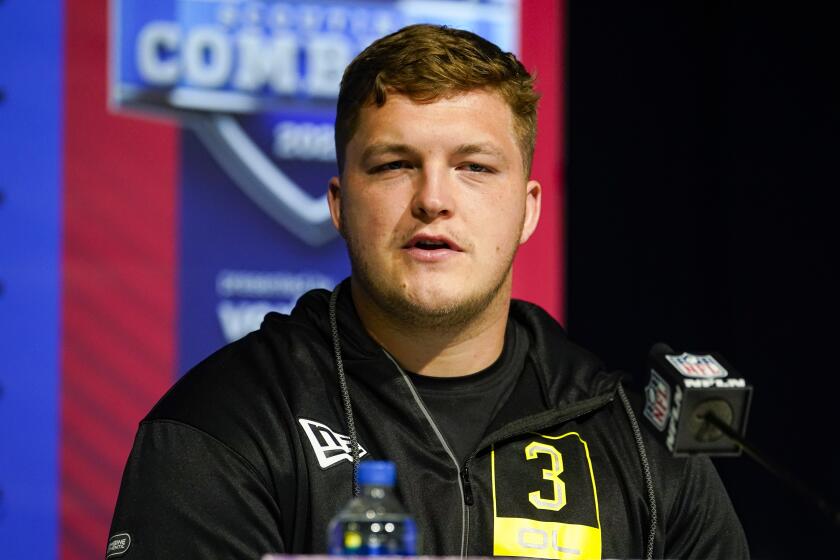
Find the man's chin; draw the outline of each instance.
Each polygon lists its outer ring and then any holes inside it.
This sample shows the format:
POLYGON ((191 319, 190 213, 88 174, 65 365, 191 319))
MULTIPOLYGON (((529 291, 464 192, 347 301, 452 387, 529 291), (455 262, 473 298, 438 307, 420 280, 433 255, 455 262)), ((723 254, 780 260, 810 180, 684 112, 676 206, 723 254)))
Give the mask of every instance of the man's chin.
POLYGON ((439 291, 428 291, 422 295, 390 294, 384 294, 385 305, 391 313, 414 326, 421 328, 456 328, 471 323, 486 311, 497 294, 499 290, 494 290, 483 293, 449 293, 444 290, 439 291))
POLYGON ((363 297, 372 303, 391 320, 405 325, 410 328, 431 329, 449 329, 462 327, 475 321, 494 307, 493 303, 507 290, 506 297, 510 297, 510 268, 494 284, 480 283, 473 278, 465 280, 462 275, 410 275, 373 274, 369 266, 353 266, 353 277, 356 287, 364 293, 363 297))

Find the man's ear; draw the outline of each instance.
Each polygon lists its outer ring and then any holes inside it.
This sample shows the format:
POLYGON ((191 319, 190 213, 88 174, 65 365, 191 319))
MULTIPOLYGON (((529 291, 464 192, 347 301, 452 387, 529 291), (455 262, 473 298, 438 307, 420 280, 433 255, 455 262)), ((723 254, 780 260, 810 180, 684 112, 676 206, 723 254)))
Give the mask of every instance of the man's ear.
POLYGON ((337 231, 343 236, 341 225, 341 192, 340 177, 334 176, 329 180, 327 198, 332 221, 332 222, 337 231))
POLYGON ((526 189, 525 212, 522 233, 520 237, 520 244, 525 243, 536 229, 539 220, 541 209, 541 186, 539 182, 530 179, 527 184, 526 189))

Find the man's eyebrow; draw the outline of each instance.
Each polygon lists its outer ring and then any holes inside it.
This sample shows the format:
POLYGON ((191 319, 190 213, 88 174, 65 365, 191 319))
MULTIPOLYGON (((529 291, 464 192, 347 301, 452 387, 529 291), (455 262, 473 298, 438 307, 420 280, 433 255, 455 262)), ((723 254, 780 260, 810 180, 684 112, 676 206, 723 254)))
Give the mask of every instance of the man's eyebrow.
POLYGON ((368 146, 364 149, 361 155, 361 161, 367 161, 371 158, 385 154, 415 155, 418 152, 406 144, 390 143, 376 143, 368 146))
POLYGON ((459 155, 482 154, 490 155, 498 158, 503 161, 508 161, 503 151, 493 144, 491 143, 478 143, 476 144, 463 144, 459 146, 454 153, 459 155))
MULTIPOLYGON (((395 143, 375 143, 366 147, 361 154, 361 161, 365 162, 375 157, 387 154, 411 156, 416 156, 419 152, 410 146, 405 144, 395 143)), ((453 154, 459 155, 482 154, 489 155, 497 158, 503 162, 507 162, 507 158, 502 150, 492 143, 486 142, 481 143, 472 143, 462 144, 455 149, 453 154)))

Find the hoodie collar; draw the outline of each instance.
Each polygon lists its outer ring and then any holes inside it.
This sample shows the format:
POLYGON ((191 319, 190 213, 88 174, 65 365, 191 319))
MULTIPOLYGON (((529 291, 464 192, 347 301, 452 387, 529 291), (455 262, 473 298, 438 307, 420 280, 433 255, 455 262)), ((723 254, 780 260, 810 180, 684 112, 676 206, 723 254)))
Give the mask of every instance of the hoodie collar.
MULTIPOLYGON (((368 334, 363 325, 352 300, 351 289, 351 278, 346 278, 341 284, 336 309, 337 325, 341 341, 341 349, 345 359, 354 361, 363 360, 385 359, 385 355, 380 345, 368 334)), ((329 319, 329 301, 331 292, 323 289, 317 289, 305 293, 298 301, 291 314, 291 318, 315 325, 332 347, 329 319)))
MULTIPOLYGON (((602 395, 613 395, 621 375, 606 373, 602 362, 592 354, 571 342, 560 324, 540 307, 520 300, 512 300, 509 319, 522 325, 530 338, 529 358, 533 363, 547 403, 552 407, 567 405, 602 395)), ((336 310, 342 352, 346 361, 387 360, 384 350, 367 332, 361 322, 352 299, 350 284, 351 279, 347 278, 341 284, 336 310)), ((299 300, 291 315, 292 319, 312 324, 330 341, 329 310, 330 291, 319 289, 305 293, 299 300)))
POLYGON ((519 300, 512 300, 511 305, 510 320, 517 321, 525 327, 531 338, 531 350, 529 355, 533 362, 548 403, 552 406, 568 405, 605 394, 614 395, 621 373, 608 373, 601 360, 593 354, 570 341, 561 325, 545 311, 537 305, 519 300))

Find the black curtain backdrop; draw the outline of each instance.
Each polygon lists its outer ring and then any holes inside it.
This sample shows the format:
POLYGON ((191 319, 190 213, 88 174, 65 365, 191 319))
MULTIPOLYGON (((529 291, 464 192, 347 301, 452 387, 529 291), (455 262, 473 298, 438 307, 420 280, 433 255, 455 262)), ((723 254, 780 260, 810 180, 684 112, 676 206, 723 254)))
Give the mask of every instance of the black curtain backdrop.
MULTIPOLYGON (((569 3, 567 76, 568 294, 567 326, 572 338, 600 355, 611 367, 628 370, 643 378, 645 354, 654 342, 665 341, 677 350, 721 352, 756 386, 747 437, 832 500, 840 504, 840 413, 836 327, 837 247, 834 230, 840 222, 834 192, 840 185, 840 28, 825 4, 746 2, 683 2, 641 3, 589 0, 569 3)), ((840 544, 840 530, 746 457, 715 461, 739 513, 755 558, 835 557, 840 544)))

